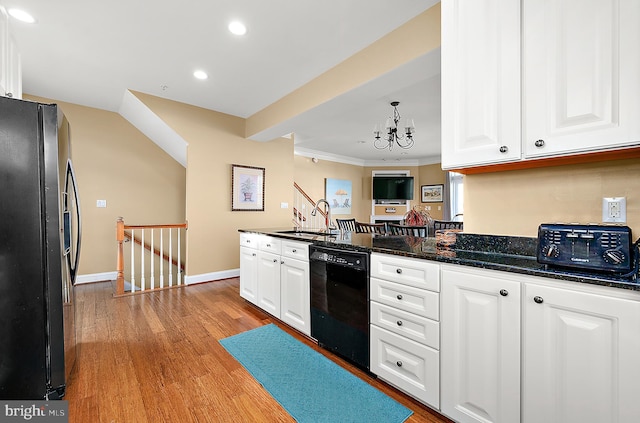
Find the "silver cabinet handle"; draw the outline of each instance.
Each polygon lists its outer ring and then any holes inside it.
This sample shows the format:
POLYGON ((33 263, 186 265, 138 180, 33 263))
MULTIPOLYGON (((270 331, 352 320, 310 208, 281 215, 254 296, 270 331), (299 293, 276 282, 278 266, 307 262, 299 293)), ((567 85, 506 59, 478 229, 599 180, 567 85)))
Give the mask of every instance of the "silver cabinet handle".
POLYGON ((294 249, 293 248, 292 253, 296 253, 297 251, 298 250, 294 249))
POLYGON ((534 145, 539 148, 543 147, 545 145, 545 141, 541 139, 534 141, 534 145))
POLYGON ((397 323, 398 326, 402 326, 403 324, 404 323, 400 320, 398 320, 397 323))
POLYGON ((276 263, 279 261, 277 259, 273 259, 273 262, 276 263))
POLYGON ((507 153, 508 151, 508 147, 506 146, 501 146, 499 149, 500 152, 503 153, 507 153))
POLYGON ((535 296, 533 300, 538 304, 540 304, 544 302, 543 298, 539 296, 535 296))
POLYGON ((397 361, 396 364, 398 367, 402 367, 403 364, 402 361, 397 361))
POLYGON ((403 269, 399 268, 397 270, 396 268, 396 273, 398 274, 402 274, 402 270, 403 269))
POLYGON ((398 294, 397 297, 398 300, 402 300, 403 298, 404 297, 400 294, 398 294))
POLYGON ((504 289, 502 289, 499 291, 500 295, 505 297, 508 296, 508 291, 504 289))

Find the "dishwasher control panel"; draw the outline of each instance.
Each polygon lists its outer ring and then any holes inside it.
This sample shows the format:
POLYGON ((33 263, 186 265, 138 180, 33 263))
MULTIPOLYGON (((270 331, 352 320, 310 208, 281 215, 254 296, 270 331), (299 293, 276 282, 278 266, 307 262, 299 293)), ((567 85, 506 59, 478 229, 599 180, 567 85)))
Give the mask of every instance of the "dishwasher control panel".
POLYGON ((630 271, 632 262, 631 235, 631 229, 625 226, 586 225, 569 224, 541 224, 538 231, 537 259, 539 263, 560 266, 600 271, 617 272, 621 273, 630 271))

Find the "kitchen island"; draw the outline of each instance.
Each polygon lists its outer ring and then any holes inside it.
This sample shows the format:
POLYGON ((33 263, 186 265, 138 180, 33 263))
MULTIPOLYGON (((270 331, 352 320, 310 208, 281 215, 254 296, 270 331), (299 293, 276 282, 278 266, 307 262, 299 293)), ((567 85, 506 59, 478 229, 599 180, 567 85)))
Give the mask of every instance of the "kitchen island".
MULTIPOLYGON (((266 249, 277 243, 294 245, 296 251, 313 245, 370 253, 370 371, 379 378, 446 416, 460 422, 529 422, 558 421, 567 422, 640 421, 640 367, 636 364, 640 351, 640 297, 637 268, 627 276, 547 267, 536 261, 536 238, 447 233, 437 238, 363 234, 346 232, 327 234, 312 230, 296 231, 289 228, 241 229, 241 241, 259 243, 266 249)), ((309 303, 307 290, 294 308, 301 311, 309 303)), ((299 271, 295 292, 301 294, 305 279, 299 271)), ((282 297, 290 296, 290 288, 276 284, 282 297)), ((282 247, 282 269, 292 267, 282 247)), ((261 272, 257 272, 257 291, 261 289, 261 272)), ((241 296, 243 280, 243 262, 241 258, 241 296)), ((257 248, 254 257, 266 253, 257 248)))

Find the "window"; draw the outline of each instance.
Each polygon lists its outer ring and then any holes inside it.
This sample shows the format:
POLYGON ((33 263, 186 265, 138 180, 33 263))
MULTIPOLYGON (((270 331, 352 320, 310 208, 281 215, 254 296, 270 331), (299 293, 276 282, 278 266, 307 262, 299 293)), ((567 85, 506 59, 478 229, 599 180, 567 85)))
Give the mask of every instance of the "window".
POLYGON ((449 172, 450 202, 450 216, 452 216, 452 220, 459 221, 463 221, 463 207, 464 195, 463 174, 453 172, 449 172))

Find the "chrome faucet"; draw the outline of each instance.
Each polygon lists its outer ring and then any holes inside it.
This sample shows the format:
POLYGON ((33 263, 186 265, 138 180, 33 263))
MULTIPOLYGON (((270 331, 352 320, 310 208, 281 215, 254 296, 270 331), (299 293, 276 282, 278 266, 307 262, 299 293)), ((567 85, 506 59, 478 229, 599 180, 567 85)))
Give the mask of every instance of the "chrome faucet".
POLYGON ((327 231, 335 230, 336 228, 333 224, 333 223, 331 219, 331 207, 328 201, 324 199, 319 199, 321 200, 318 200, 314 208, 311 213, 311 216, 316 216, 318 208, 321 203, 325 203, 327 207, 327 217, 326 219, 327 231))

